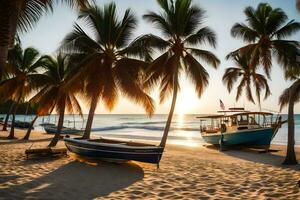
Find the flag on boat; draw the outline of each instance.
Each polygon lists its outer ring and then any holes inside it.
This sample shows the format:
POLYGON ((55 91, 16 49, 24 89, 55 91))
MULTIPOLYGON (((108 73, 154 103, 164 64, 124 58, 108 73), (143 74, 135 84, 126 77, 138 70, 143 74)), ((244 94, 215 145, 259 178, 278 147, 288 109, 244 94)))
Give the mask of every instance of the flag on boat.
POLYGON ((225 108, 224 104, 220 98, 219 102, 220 100, 220 108, 223 110, 225 110, 225 108))

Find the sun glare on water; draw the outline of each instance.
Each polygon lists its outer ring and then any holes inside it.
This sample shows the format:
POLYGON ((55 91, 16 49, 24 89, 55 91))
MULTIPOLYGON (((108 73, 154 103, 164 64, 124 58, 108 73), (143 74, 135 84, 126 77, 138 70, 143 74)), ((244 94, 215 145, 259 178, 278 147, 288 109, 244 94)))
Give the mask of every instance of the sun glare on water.
POLYGON ((182 139, 178 139, 174 140, 171 141, 172 144, 181 145, 191 147, 199 147, 199 141, 195 140, 195 139, 189 131, 185 131, 188 116, 182 113, 178 113, 176 116, 174 121, 176 121, 175 126, 178 129, 175 129, 175 135, 178 136, 182 137, 182 139))

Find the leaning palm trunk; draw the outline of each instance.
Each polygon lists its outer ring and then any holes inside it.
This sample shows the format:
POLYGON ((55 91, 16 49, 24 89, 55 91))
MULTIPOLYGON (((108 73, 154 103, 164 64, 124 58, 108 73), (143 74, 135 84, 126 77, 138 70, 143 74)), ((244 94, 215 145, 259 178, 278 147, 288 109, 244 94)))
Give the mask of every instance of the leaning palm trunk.
POLYGON ((8 46, 10 37, 9 36, 9 31, 8 22, 5 22, 5 20, 2 20, 2 15, 4 15, 5 14, 1 14, 1 8, 0 11, 0 19, 1 17, 0 24, 0 80, 2 80, 3 73, 5 64, 7 59, 8 51, 8 46))
POLYGON ((90 137, 91 129, 92 125, 95 112, 97 105, 97 95, 94 95, 93 99, 92 97, 91 106, 89 112, 89 113, 86 126, 84 133, 82 137, 84 139, 89 139, 90 137))
POLYGON ((12 103, 9 110, 7 114, 4 122, 2 131, 7 131, 7 126, 9 118, 9 117, 11 114, 15 105, 13 104, 15 103, 12 103))
POLYGON ((32 129, 34 124, 38 117, 38 116, 37 114, 33 120, 32 120, 30 125, 27 131, 25 136, 24 136, 23 140, 28 140, 30 136, 31 132, 32 129))
POLYGON ((12 22, 11 17, 11 13, 7 11, 10 10, 12 7, 11 1, 1 1, 0 10, 0 55, 0 80, 2 80, 3 73, 5 64, 7 59, 8 53, 9 44, 11 40, 11 31, 14 31, 9 27, 11 27, 10 24, 12 22))
POLYGON ((178 82, 174 83, 174 87, 172 101, 170 110, 167 121, 164 131, 163 136, 161 142, 159 146, 164 147, 165 147, 169 131, 172 120, 173 115, 175 108, 177 96, 177 92, 178 88, 177 83, 178 82))
POLYGON ((297 161, 294 148, 295 143, 294 134, 294 100, 292 97, 294 96, 295 90, 292 86, 289 93, 289 97, 288 114, 288 141, 286 157, 283 163, 284 164, 288 165, 292 165, 297 164, 297 161))
POLYGON ((11 126, 10 133, 8 137, 8 139, 13 139, 15 138, 14 133, 15 122, 15 118, 17 111, 18 107, 21 97, 20 97, 16 103, 13 110, 13 114, 11 126))
POLYGON ((52 147, 56 146, 59 140, 61 131, 63 126, 64 118, 65 108, 63 108, 63 109, 59 115, 59 117, 57 131, 55 134, 55 135, 48 146, 48 147, 52 147))

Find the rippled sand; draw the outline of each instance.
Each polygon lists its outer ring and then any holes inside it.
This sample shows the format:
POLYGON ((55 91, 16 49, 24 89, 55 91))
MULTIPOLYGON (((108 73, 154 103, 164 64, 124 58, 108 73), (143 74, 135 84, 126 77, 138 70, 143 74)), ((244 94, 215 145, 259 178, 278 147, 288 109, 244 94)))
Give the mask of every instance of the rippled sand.
MULTIPOLYGON (((155 165, 132 162, 119 164, 82 159, 71 154, 67 157, 32 159, 27 160, 24 154, 24 150, 33 144, 32 148, 46 146, 49 141, 49 136, 45 134, 34 132, 31 141, 27 142, 16 140, 11 141, 0 139, 0 199, 300 199, 300 189, 297 183, 300 178, 300 165, 289 168, 285 167, 280 164, 283 160, 284 148, 279 146, 272 147, 275 149, 282 149, 278 152, 265 154, 254 152, 232 150, 221 152, 215 149, 200 147, 188 147, 168 145, 158 170, 155 165)), ((25 133, 19 130, 16 136, 20 137, 25 133)), ((7 136, 6 132, 0 132, 0 136, 7 136)), ((63 142, 58 145, 63 147, 63 142)))

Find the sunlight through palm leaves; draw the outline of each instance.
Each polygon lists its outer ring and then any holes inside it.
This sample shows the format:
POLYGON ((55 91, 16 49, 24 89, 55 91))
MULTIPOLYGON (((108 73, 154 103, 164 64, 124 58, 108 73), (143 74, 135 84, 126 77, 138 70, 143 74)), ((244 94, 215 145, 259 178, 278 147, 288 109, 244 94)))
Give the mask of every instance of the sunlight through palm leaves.
POLYGON ((94 34, 94 38, 90 37, 78 24, 74 24, 74 30, 66 36, 63 42, 62 49, 65 53, 72 54, 72 58, 82 67, 78 70, 78 75, 74 77, 73 81, 84 80, 85 88, 85 93, 84 97, 90 105, 88 118, 83 138, 89 138, 94 115, 98 101, 102 100, 107 108, 110 110, 114 107, 118 99, 119 93, 129 98, 136 103, 143 105, 147 113, 152 114, 154 110, 154 106, 151 97, 144 93, 140 85, 142 76, 141 72, 145 69, 147 63, 133 57, 146 58, 136 47, 129 44, 129 42, 137 25, 137 21, 135 16, 130 9, 126 10, 124 15, 121 20, 117 18, 116 4, 110 3, 101 8, 97 6, 93 6, 80 12, 79 18, 81 18, 85 24, 87 24, 94 34))
POLYGON ((14 130, 15 116, 17 109, 18 105, 22 99, 24 99, 30 95, 32 91, 37 91, 44 83, 44 76, 38 73, 39 68, 43 67, 43 60, 39 57, 39 53, 36 49, 32 48, 28 48, 23 51, 19 45, 16 45, 13 49, 9 51, 8 60, 5 70, 7 74, 7 78, 0 83, 0 92, 7 100, 11 99, 11 100, 15 101, 14 107, 12 112, 13 116, 9 138, 14 138, 14 130))
POLYGON ((38 21, 44 12, 48 11, 52 11, 55 4, 59 2, 63 2, 71 7, 75 7, 84 8, 88 5, 88 0, 5 0, 0 3, 0 57, 0 81, 2 78, 4 68, 8 53, 9 48, 13 47, 16 34, 22 32, 26 32, 32 28, 38 21))
POLYGON ((67 56, 60 54, 59 53, 55 59, 49 56, 43 56, 42 59, 45 62, 44 66, 46 71, 42 74, 46 77, 44 77, 44 84, 40 91, 29 101, 33 102, 38 103, 37 114, 40 115, 46 115, 51 113, 55 109, 59 115, 57 131, 54 137, 50 143, 48 147, 52 147, 56 145, 59 139, 61 130, 63 126, 65 110, 69 111, 71 113, 78 113, 82 114, 80 105, 75 94, 78 90, 71 87, 68 83, 73 77, 76 70, 76 66, 69 60, 67 56))
POLYGON ((145 20, 153 24, 157 29, 161 31, 163 38, 150 34, 139 37, 132 45, 142 48, 147 52, 153 52, 154 49, 164 52, 154 60, 147 69, 147 77, 143 85, 147 89, 153 88, 159 84, 160 92, 160 102, 164 102, 169 95, 173 94, 171 107, 160 146, 165 146, 176 103, 177 94, 180 89, 179 82, 180 73, 181 75, 184 71, 195 86, 199 98, 208 84, 209 75, 202 64, 198 60, 204 61, 215 68, 219 65, 219 60, 212 52, 196 48, 196 46, 207 44, 215 48, 216 44, 216 35, 210 28, 202 26, 202 22, 204 17, 204 11, 197 6, 191 4, 192 0, 178 0, 175 2, 167 0, 158 0, 162 13, 149 12, 143 16, 145 20))

